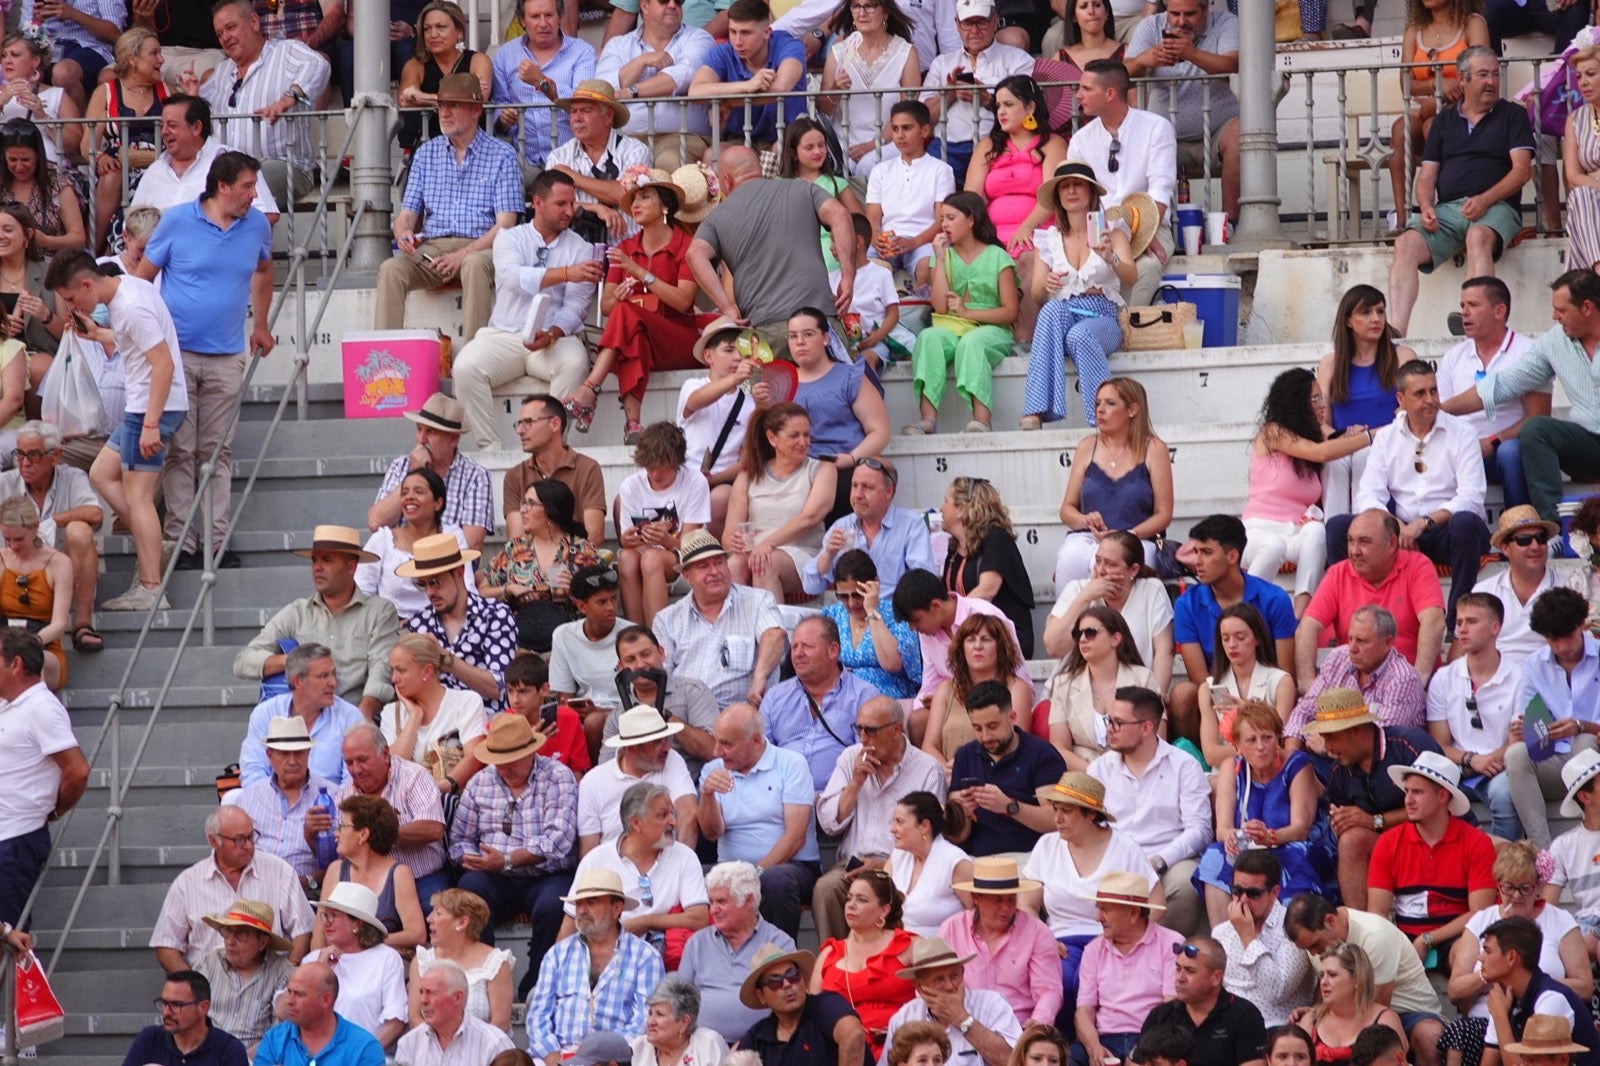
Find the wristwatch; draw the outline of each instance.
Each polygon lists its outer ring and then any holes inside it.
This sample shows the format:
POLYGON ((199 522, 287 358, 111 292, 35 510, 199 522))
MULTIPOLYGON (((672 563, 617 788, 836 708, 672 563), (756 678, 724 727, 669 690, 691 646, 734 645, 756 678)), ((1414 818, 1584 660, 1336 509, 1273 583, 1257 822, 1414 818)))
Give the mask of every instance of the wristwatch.
POLYGON ((652 272, 647 271, 643 279, 643 284, 648 287, 654 285, 658 279, 656 275, 652 272))
POLYGON ((962 1035, 966 1035, 975 1022, 975 1019, 969 1014, 957 1027, 959 1031, 962 1035))
POLYGON ((631 99, 637 99, 639 95, 639 92, 636 85, 634 86, 629 86, 628 91, 631 99))
POLYGON ((1151 860, 1153 869, 1157 872, 1158 877, 1164 877, 1170 866, 1162 857, 1158 856, 1151 860))
POLYGON ((1014 799, 1007 803, 1005 810, 1006 814, 1014 817, 1019 813, 1020 805, 1018 801, 1014 799))
POLYGON ((1382 832, 1385 828, 1385 818, 1383 814, 1373 814, 1372 822, 1372 826, 1375 831, 1382 832))
POLYGON ((503 873, 510 874, 513 870, 512 851, 509 847, 504 854, 503 869, 503 873))

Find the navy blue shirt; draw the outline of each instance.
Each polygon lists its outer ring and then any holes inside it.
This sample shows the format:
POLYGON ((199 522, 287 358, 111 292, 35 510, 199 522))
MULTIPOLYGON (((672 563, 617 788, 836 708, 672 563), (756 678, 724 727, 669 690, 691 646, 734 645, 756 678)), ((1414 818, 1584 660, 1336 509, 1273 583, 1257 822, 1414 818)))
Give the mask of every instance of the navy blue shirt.
MULTIPOLYGON (((970 787, 992 784, 1021 805, 1037 805, 1037 789, 1056 784, 1066 771, 1063 758, 1053 745, 1019 728, 1015 732, 1018 742, 1016 749, 997 760, 992 759, 977 740, 969 741, 957 750, 952 761, 951 792, 970 787)), ((980 809, 976 813, 971 833, 963 848, 971 856, 985 856, 999 853, 1031 851, 1041 835, 1012 817, 980 809)))
MULTIPOLYGON (((1423 160, 1440 165, 1436 188, 1438 202, 1444 203, 1483 193, 1510 174, 1513 150, 1535 151, 1535 142, 1531 123, 1524 107, 1501 98, 1482 119, 1469 129, 1458 104, 1438 113, 1425 140, 1423 160)), ((1505 200, 1511 206, 1520 207, 1520 188, 1505 200)))
POLYGON ((124 1059, 123 1066, 145 1066, 150 1063, 165 1066, 249 1066, 245 1047, 237 1038, 211 1024, 209 1020, 207 1037, 195 1051, 187 1055, 179 1051, 171 1035, 159 1024, 145 1027, 136 1035, 124 1059))
POLYGON ((1351 806, 1376 814, 1404 808, 1404 795, 1402 788, 1390 779, 1389 766, 1411 766, 1422 751, 1441 753, 1438 745, 1429 734, 1421 730, 1407 727, 1381 728, 1370 774, 1357 766, 1351 767, 1336 763, 1331 770, 1327 784, 1327 797, 1330 805, 1351 806))
POLYGON ((1577 1066, 1600 1066, 1600 1036, 1597 1032, 1588 1003, 1560 981, 1540 971, 1535 971, 1522 997, 1511 1006, 1510 1019, 1514 1038, 1509 1040, 1498 1033, 1502 1045, 1522 1040, 1525 1026, 1540 998, 1549 992, 1559 994, 1567 1000, 1575 1019, 1572 1032, 1573 1042, 1589 1049, 1586 1053, 1571 1055, 1571 1062, 1577 1066))
MULTIPOLYGON (((1204 584, 1195 584, 1187 589, 1174 604, 1174 637, 1177 644, 1199 644, 1208 665, 1213 661, 1215 629, 1222 610, 1211 587, 1204 584)), ((1273 640, 1294 639, 1297 623, 1289 595, 1275 583, 1245 573, 1242 601, 1254 607, 1262 617, 1273 640)), ((1276 659, 1276 648, 1267 649, 1269 656, 1276 659)))
MULTIPOLYGON (((756 1051, 764 1066, 816 1066, 820 1064, 837 1065, 840 1051, 834 1037, 835 1026, 844 1018, 856 1016, 848 1001, 836 993, 824 991, 819 994, 808 996, 803 1006, 798 1026, 787 1041, 778 1039, 776 1015, 769 1014, 749 1029, 736 1045, 740 1049, 756 1051)), ((863 1066, 872 1066, 871 1054, 864 1041, 863 1066)))

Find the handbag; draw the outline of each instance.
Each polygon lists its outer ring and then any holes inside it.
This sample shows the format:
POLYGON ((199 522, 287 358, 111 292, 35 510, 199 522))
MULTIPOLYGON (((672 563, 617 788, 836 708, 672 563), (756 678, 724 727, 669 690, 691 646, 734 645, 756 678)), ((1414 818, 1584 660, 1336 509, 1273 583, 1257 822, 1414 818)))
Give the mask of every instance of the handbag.
POLYGON ((1154 540, 1156 546, 1155 569, 1159 578, 1165 581, 1191 579, 1197 576, 1192 564, 1196 557, 1192 544, 1188 542, 1179 542, 1169 538, 1162 534, 1157 534, 1154 540))
POLYGON ((559 626, 573 620, 576 616, 564 602, 551 599, 534 599, 516 608, 516 618, 518 630, 517 642, 519 647, 546 655, 551 652, 553 631, 559 626))
POLYGON ((932 313, 931 318, 932 327, 941 328, 958 337, 963 335, 978 327, 979 323, 954 315, 942 313, 932 313))
POLYGON ((32 951, 16 957, 14 965, 17 1031, 18 1047, 30 1047, 60 1039, 64 1034, 65 1012, 50 986, 42 965, 32 951))
POLYGON ((1127 351, 1155 351, 1184 349, 1183 324, 1196 321, 1198 316, 1196 305, 1189 302, 1179 302, 1142 306, 1128 306, 1121 309, 1118 316, 1123 336, 1122 350, 1127 351))

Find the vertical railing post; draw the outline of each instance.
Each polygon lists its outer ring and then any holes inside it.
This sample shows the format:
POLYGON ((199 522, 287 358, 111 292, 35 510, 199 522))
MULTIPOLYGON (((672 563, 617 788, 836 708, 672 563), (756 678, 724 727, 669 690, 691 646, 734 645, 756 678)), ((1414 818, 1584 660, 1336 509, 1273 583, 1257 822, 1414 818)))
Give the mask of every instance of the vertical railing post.
POLYGON ((1282 230, 1277 174, 1278 139, 1276 118, 1274 8, 1267 3, 1244 3, 1239 9, 1240 59, 1239 86, 1240 216, 1231 243, 1246 249, 1284 246, 1289 243, 1282 230))

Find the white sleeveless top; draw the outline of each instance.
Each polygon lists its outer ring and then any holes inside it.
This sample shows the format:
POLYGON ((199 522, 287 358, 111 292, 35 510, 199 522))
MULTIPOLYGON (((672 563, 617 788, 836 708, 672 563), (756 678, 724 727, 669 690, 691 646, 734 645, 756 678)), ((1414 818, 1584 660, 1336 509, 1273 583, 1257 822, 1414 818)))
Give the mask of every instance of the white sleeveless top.
POLYGON ((1051 271, 1064 274, 1062 288, 1054 298, 1064 300, 1098 289, 1114 304, 1120 307, 1124 304, 1121 294, 1122 283, 1109 263, 1091 248, 1081 267, 1073 267, 1068 260, 1062 236, 1055 226, 1035 230, 1033 235, 1036 248, 1051 271))
POLYGON ((905 897, 903 907, 903 927, 918 936, 937 936, 944 919, 965 909, 950 887, 955 866, 969 858, 966 852, 942 836, 934 837, 920 876, 913 888, 911 881, 916 859, 911 853, 897 849, 891 853, 889 868, 893 882, 905 897))
POLYGON ((898 88, 912 45, 903 38, 891 35, 883 53, 869 64, 860 54, 861 36, 858 30, 831 47, 838 70, 847 74, 853 91, 843 99, 838 115, 840 139, 846 151, 853 144, 875 141, 882 126, 888 122, 892 105, 900 99, 898 94, 890 92, 875 93, 867 90, 890 90, 898 88))

